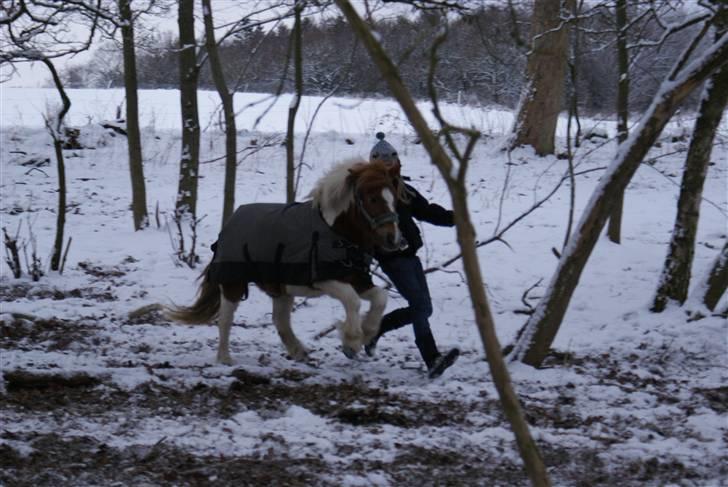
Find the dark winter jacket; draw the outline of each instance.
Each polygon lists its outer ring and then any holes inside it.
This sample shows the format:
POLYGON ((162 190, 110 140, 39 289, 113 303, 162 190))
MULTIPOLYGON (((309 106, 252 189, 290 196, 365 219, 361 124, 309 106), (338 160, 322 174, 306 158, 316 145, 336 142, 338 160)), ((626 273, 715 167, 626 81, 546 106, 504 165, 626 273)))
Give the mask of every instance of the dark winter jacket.
POLYGON ((311 202, 287 204, 263 203, 241 205, 225 224, 216 242, 212 247, 214 258, 208 270, 208 280, 218 284, 244 282, 308 285, 320 280, 341 278, 351 273, 352 268, 368 272, 370 259, 363 251, 334 232, 323 219, 318 209, 313 207, 311 202))
POLYGON ((377 259, 381 260, 397 256, 409 255, 413 257, 423 244, 421 233, 414 219, 427 222, 439 226, 454 226, 454 219, 453 212, 444 208, 437 204, 428 202, 417 190, 408 184, 403 183, 408 201, 398 201, 397 210, 400 231, 408 243, 408 247, 404 250, 392 253, 382 254, 377 254, 377 259))

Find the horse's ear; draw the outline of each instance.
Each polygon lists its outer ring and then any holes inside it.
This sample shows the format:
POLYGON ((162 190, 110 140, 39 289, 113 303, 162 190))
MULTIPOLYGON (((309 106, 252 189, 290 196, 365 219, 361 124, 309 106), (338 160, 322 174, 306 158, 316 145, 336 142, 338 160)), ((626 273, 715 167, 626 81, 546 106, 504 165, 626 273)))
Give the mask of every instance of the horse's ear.
POLYGON ((387 172, 390 177, 394 179, 400 178, 401 164, 398 159, 397 159, 396 163, 392 165, 387 168, 387 172))
POLYGON ((364 165, 362 164, 357 164, 348 169, 348 174, 346 180, 347 186, 354 186, 357 178, 363 169, 364 165))

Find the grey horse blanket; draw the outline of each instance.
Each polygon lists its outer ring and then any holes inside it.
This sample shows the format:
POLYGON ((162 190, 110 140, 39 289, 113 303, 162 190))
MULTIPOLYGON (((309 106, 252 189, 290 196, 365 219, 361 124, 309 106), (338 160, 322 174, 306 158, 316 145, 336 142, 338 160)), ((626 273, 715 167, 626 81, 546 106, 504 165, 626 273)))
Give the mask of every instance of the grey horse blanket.
POLYGON ((208 270, 208 279, 215 284, 246 282, 309 285, 316 281, 340 278, 356 270, 368 271, 371 259, 366 253, 334 232, 323 219, 318 209, 310 202, 289 204, 259 203, 240 206, 225 224, 216 243, 211 247, 215 254, 208 270))

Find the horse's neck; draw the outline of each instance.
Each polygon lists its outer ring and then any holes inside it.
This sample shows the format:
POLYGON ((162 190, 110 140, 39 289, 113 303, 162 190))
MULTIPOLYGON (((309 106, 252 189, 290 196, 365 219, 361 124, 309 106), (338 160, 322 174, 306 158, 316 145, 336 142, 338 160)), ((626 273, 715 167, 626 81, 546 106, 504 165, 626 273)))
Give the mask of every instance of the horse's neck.
POLYGON ((337 217, 332 228, 334 232, 360 247, 364 250, 372 250, 374 243, 372 236, 361 224, 357 224, 355 218, 354 209, 351 207, 337 217))

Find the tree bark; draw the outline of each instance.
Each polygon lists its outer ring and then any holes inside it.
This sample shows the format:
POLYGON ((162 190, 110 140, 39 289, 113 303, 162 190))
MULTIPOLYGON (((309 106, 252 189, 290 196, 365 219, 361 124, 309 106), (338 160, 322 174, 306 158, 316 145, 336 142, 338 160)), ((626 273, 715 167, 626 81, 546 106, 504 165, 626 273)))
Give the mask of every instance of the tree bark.
POLYGON ((467 193, 463 170, 457 180, 452 177, 454 164, 428 126, 404 84, 395 66, 367 26, 347 0, 336 0, 337 5, 348 20, 355 34, 362 41, 393 95, 397 100, 420 138, 434 163, 447 183, 452 198, 457 234, 463 257, 463 264, 475 314, 475 318, 493 378, 506 416, 514 432, 519 450, 531 482, 537 486, 549 486, 550 482, 537 445, 531 436, 517 397, 512 387, 510 377, 502 355, 495 331, 495 327, 485 292, 476 250, 475 233, 471 222, 467 205, 467 193))
POLYGON ((728 66, 725 65, 714 73, 706 84, 686 159, 678 203, 677 214, 667 255, 651 311, 662 312, 670 299, 683 304, 688 296, 692 264, 703 189, 712 150, 713 142, 728 101, 728 66))
POLYGON ((119 7, 122 24, 121 28, 123 49, 124 79, 126 99, 126 113, 128 148, 132 193, 132 210, 135 230, 140 230, 148 225, 148 220, 145 185, 138 111, 138 85, 136 67, 133 20, 131 8, 131 0, 119 0, 119 7))
POLYGON ((551 283, 535 311, 519 334, 511 355, 512 359, 519 360, 533 366, 539 366, 546 356, 560 326, 569 303, 584 268, 608 217, 613 210, 615 196, 623 191, 645 156, 680 103, 704 80, 728 60, 728 35, 723 35, 701 58, 682 70, 673 82, 666 82, 643 117, 643 121, 624 144, 595 190, 580 222, 562 256, 551 283))
MULTIPOLYGON (((629 55, 627 47, 627 30, 628 26, 627 9, 627 0, 616 0, 616 16, 618 73, 617 106, 617 140, 619 146, 628 138, 629 132, 628 126, 629 108, 629 55)), ((621 232, 624 198, 623 190, 616 198, 615 206, 610 216, 607 232, 608 238, 613 242, 619 244, 621 240, 621 232)))
POLYGON ((175 207, 177 217, 188 214, 195 218, 198 187, 200 140, 200 131, 197 93, 199 73, 199 68, 197 64, 196 41, 194 27, 194 0, 180 0, 178 4, 180 99, 181 104, 182 124, 181 153, 177 197, 175 207))
POLYGON ((725 292, 728 285, 728 239, 721 252, 715 260, 711 268, 706 284, 704 294, 702 298, 705 305, 709 310, 713 311, 721 297, 725 292))
MULTIPOLYGON (((557 122, 562 103, 567 62, 568 34, 566 24, 562 23, 562 17, 568 16, 571 10, 568 5, 562 10, 562 0, 535 0, 533 9, 531 31, 531 50, 528 56, 526 71, 526 82, 519 106, 514 129, 514 136, 511 143, 512 148, 522 145, 529 145, 541 156, 554 153, 554 139, 557 122)), ((572 5, 575 0, 566 0, 566 4, 572 5)))
POLYGON ((225 173, 223 203, 222 220, 222 226, 232 214, 235 208, 235 192, 237 161, 237 133, 234 106, 234 94, 229 91, 225 78, 215 36, 211 4, 210 0, 202 0, 203 10, 203 16, 205 28, 206 44, 212 76, 217 91, 220 97, 225 121, 225 148, 226 152, 225 163, 225 173))
POLYGON ((294 97, 289 107, 288 114, 286 142, 286 199, 287 203, 291 203, 295 201, 295 184, 294 141, 294 132, 296 115, 299 108, 303 90, 302 55, 302 43, 301 12, 303 8, 303 1, 297 0, 295 7, 295 17, 293 31, 293 51, 295 78, 295 90, 294 97))

